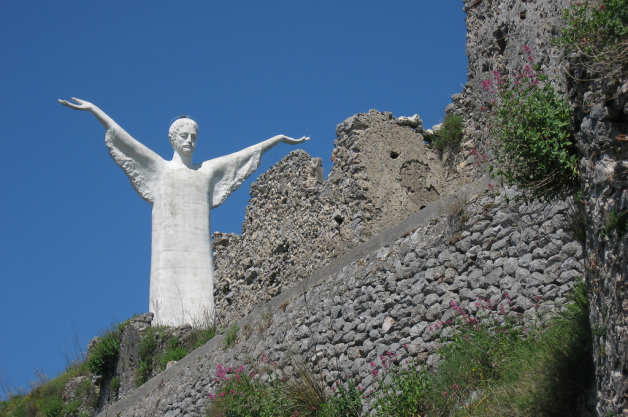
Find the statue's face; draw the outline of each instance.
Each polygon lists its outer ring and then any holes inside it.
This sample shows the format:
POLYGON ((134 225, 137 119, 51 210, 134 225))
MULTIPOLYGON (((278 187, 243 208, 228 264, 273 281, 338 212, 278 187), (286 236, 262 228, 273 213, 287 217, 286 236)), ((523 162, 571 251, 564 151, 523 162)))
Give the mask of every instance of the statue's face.
POLYGON ((174 138, 173 142, 173 146, 179 154, 187 155, 191 155, 194 151, 196 146, 197 138, 197 130, 191 125, 184 125, 179 129, 174 138))

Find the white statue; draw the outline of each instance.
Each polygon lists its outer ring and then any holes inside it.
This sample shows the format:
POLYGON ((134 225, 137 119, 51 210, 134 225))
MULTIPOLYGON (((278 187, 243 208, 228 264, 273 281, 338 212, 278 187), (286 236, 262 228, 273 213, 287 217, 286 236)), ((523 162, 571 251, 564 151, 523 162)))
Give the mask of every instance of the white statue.
POLYGON ((214 317, 212 253, 210 235, 210 209, 219 206, 250 175, 258 168, 262 154, 279 143, 297 144, 307 141, 309 137, 295 139, 279 135, 235 153, 196 164, 192 163, 192 155, 196 147, 198 126, 192 119, 179 118, 170 127, 169 138, 174 151, 173 160, 167 161, 133 138, 105 113, 93 104, 73 97, 76 104, 63 100, 58 101, 69 108, 90 111, 106 128, 105 142, 114 161, 122 168, 141 197, 152 205, 152 240, 149 309, 155 315, 153 324, 173 326, 189 323, 195 326, 201 326, 213 323, 214 317))

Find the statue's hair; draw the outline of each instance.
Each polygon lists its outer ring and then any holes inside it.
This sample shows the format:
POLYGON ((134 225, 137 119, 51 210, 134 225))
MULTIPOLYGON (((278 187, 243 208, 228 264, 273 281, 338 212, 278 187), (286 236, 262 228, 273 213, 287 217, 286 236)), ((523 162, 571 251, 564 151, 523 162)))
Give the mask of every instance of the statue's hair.
POLYGON ((197 123, 193 120, 182 115, 181 117, 174 121, 171 126, 169 130, 169 138, 171 142, 181 128, 185 126, 190 125, 198 132, 198 127, 197 123))

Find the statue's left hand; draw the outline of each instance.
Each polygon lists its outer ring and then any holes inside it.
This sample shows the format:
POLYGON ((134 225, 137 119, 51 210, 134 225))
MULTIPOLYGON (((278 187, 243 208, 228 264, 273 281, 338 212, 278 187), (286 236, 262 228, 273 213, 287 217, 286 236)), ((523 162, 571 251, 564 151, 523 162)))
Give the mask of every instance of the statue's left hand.
POLYGON ((283 137, 282 142, 293 145, 299 144, 304 142, 310 140, 310 137, 308 137, 304 136, 298 139, 294 139, 286 136, 283 137))
POLYGON ((72 98, 72 100, 79 104, 75 104, 68 101, 59 99, 58 101, 62 104, 73 109, 80 110, 91 110, 95 107, 92 103, 76 98, 72 98))

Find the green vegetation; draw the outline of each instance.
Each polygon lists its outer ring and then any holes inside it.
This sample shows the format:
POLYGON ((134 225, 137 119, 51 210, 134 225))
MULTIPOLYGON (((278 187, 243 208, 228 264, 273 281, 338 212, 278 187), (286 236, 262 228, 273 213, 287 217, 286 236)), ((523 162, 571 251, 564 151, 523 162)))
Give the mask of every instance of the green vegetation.
POLYGON ((97 396, 88 378, 76 388, 74 399, 64 401, 64 391, 67 384, 71 379, 81 376, 86 376, 90 374, 84 363, 67 368, 66 372, 56 378, 49 380, 43 374, 38 374, 39 381, 33 385, 29 393, 15 395, 4 401, 0 401, 0 416, 14 417, 33 416, 59 417, 66 415, 80 415, 79 410, 82 406, 95 408, 97 400, 97 396))
POLYGON ((216 327, 211 327, 203 329, 195 330, 190 339, 190 352, 205 344, 210 340, 214 338, 216 334, 216 327))
POLYGON ((117 394, 118 390, 119 390, 121 385, 121 381, 119 376, 116 376, 112 378, 110 382, 109 387, 111 391, 117 394))
POLYGON ((166 343, 166 350, 160 354, 158 360, 161 366, 165 369, 166 365, 171 361, 178 361, 183 358, 189 353, 187 349, 183 346, 178 338, 173 336, 168 339, 166 343))
POLYGON ((106 332, 102 333, 92 350, 89 354, 87 360, 87 367, 92 374, 106 376, 113 372, 113 367, 117 359, 119 351, 120 335, 121 331, 117 328, 114 328, 106 332))
POLYGON ((566 10, 564 16, 566 25, 558 42, 565 47, 566 52, 574 52, 587 58, 590 62, 603 65, 608 68, 618 65, 625 67, 628 63, 628 0, 596 0, 576 2, 566 10))
MULTIPOLYGON (((236 369, 218 366, 217 378, 221 383, 216 394, 210 394, 211 405, 207 416, 361 416, 361 400, 369 401, 377 417, 444 416, 531 416, 579 415, 582 411, 582 400, 594 382, 588 307, 584 283, 578 282, 570 296, 571 302, 563 312, 545 321, 539 317, 523 320, 512 313, 508 296, 495 307, 489 300, 478 299, 475 306, 478 311, 474 316, 452 302, 452 309, 456 318, 452 323, 436 323, 428 330, 435 334, 441 361, 435 374, 413 360, 397 360, 397 353, 388 352, 369 364, 376 390, 364 393, 350 381, 345 384, 335 383, 331 393, 319 377, 304 365, 295 364, 295 375, 289 380, 279 378, 270 370, 248 372, 242 366, 236 369)), ((399 356, 405 358, 407 352, 401 351, 399 356)))
POLYGON ((224 338, 223 347, 224 349, 229 348, 234 346, 237 342, 237 334, 240 329, 237 323, 234 323, 230 328, 226 330, 224 338))
POLYGON ((442 152, 445 148, 454 149, 458 147, 463 137, 463 119, 461 115, 455 114, 447 114, 444 119, 441 128, 435 133, 431 143, 434 148, 442 152))
POLYGON ((373 408, 378 416, 414 416, 428 408, 430 394, 432 385, 431 376, 417 364, 410 360, 403 366, 395 365, 393 359, 396 354, 388 352, 380 357, 383 368, 382 372, 376 368, 375 362, 371 362, 373 376, 379 376, 382 381, 385 377, 390 377, 390 383, 381 383, 380 390, 373 397, 373 408))
POLYGON ((242 366, 235 369, 218 365, 216 378, 221 384, 218 394, 210 394, 211 405, 206 414, 211 417, 247 417, 251 416, 278 417, 288 416, 319 417, 357 417, 361 415, 361 393, 352 381, 347 382, 346 387, 338 382, 332 389, 334 395, 328 395, 324 381, 307 366, 299 362, 293 363, 296 373, 291 379, 279 378, 273 374, 266 364, 266 360, 262 354, 261 364, 251 371, 242 366))
POLYGON ((617 210, 612 210, 607 217, 607 221, 606 232, 607 234, 614 230, 621 239, 628 230, 628 211, 626 210, 618 213, 617 210))
POLYGON ((492 80, 483 81, 484 89, 490 94, 496 94, 491 107, 495 117, 493 132, 496 143, 494 149, 496 160, 489 167, 489 172, 500 179, 502 183, 519 186, 523 191, 527 191, 532 198, 548 201, 573 195, 578 186, 579 177, 577 152, 569 126, 571 114, 571 109, 567 100, 557 92, 547 78, 541 75, 537 76, 531 65, 534 61, 530 48, 525 46, 524 52, 530 64, 517 74, 510 76, 494 71, 492 80))
MULTIPOLYGON (((594 382, 587 300, 584 284, 579 282, 570 296, 572 301, 567 310, 535 329, 529 329, 520 323, 507 319, 508 301, 495 308, 487 300, 477 300, 481 315, 473 317, 456 305, 451 304, 457 315, 456 329, 451 336, 443 337, 439 342, 444 344, 439 351, 443 358, 435 375, 413 365, 400 370, 389 365, 384 375, 394 375, 390 384, 384 384, 385 392, 398 393, 399 402, 391 401, 388 395, 376 400, 376 406, 383 400, 387 402, 388 408, 377 408, 379 416, 531 416, 579 415, 581 411, 579 399, 594 382)), ((444 334, 453 329, 449 323, 440 324, 444 334)), ((384 358, 382 364, 392 363, 384 358)), ((435 325, 433 330, 437 331, 439 326, 435 325)))

